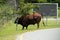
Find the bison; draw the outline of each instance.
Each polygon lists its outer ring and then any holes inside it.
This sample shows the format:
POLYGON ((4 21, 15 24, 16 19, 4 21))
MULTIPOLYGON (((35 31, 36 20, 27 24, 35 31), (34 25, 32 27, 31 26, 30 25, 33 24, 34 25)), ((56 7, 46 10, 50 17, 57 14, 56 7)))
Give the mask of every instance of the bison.
MULTIPOLYGON (((36 13, 33 14, 29 14, 29 15, 22 15, 21 17, 17 17, 15 21, 16 24, 21 24, 23 27, 22 27, 23 31, 25 26, 26 27, 26 30, 28 28, 28 25, 31 25, 31 24, 34 25, 34 24, 37 24, 37 28, 39 28, 39 23, 40 23, 42 17, 42 15, 36 12, 36 13)), ((45 25, 43 21, 43 24, 45 25)), ((17 27, 17 26, 16 26, 17 27)), ((17 29, 17 28, 16 29, 17 29)))

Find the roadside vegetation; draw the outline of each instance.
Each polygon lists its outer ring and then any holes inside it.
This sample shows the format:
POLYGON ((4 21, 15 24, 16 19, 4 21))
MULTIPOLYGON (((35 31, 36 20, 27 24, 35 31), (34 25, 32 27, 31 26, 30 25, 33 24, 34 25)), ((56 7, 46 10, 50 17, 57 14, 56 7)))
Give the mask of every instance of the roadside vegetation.
MULTIPOLYGON (((15 6, 12 6, 14 3, 10 5, 8 5, 9 4, 9 0, 0 0, 0 40, 15 40, 17 34, 20 34, 21 35, 22 33, 28 32, 28 31, 35 31, 35 30, 38 30, 37 28, 37 24, 34 25, 30 25, 28 26, 28 30, 25 29, 24 30, 22 30, 22 26, 21 25, 18 25, 18 30, 16 30, 16 24, 14 24, 15 19, 17 17, 17 13, 18 15, 23 15, 23 14, 26 15, 28 13, 33 11, 31 11, 32 8, 35 8, 35 7, 38 8, 38 7, 37 7, 36 6, 34 7, 32 3, 37 2, 37 3, 52 3, 53 2, 53 3, 59 3, 60 4, 60 0, 57 1, 57 0, 54 1, 47 1, 47 0, 38 0, 38 1, 36 0, 36 1, 33 1, 31 0, 31 2, 30 1, 27 1, 26 0, 24 1, 24 0, 19 0, 19 1, 17 1, 17 4, 16 4, 17 6, 15 7, 15 6), (30 4, 25 4, 25 3, 29 2, 30 4), (26 2, 24 3, 24 2, 26 2), (22 11, 22 10, 24 10, 22 11), (27 12, 27 11, 29 11, 27 12), (22 13, 24 13, 22 14, 22 13), (18 5, 17 4, 18 4, 18 5), (16 10, 17 10, 17 11, 16 10)), ((41 29, 48 29, 48 28, 60 28, 60 20, 58 20, 58 24, 57 24, 56 20, 49 20, 47 21, 47 26, 43 26, 43 24, 42 24, 42 20, 39 27, 40 27, 39 30, 41 30, 41 29)), ((58 8, 58 17, 60 18, 60 5, 59 5, 59 8, 58 8)), ((46 25, 46 20, 43 21, 45 22, 46 25)))

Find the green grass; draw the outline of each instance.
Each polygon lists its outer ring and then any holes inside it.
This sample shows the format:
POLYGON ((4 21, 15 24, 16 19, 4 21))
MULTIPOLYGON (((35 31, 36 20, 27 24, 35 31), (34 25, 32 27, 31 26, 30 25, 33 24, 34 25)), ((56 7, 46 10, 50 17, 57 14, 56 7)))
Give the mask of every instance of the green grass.
POLYGON ((58 11, 58 15, 60 18, 60 8, 58 11))
MULTIPOLYGON (((11 22, 5 23, 6 24, 2 26, 4 27, 0 30, 0 40, 15 40, 17 34, 21 34, 26 32, 31 31, 37 30, 37 24, 33 25, 29 25, 28 28, 28 30, 24 29, 26 30, 21 30, 22 26, 20 25, 18 25, 18 30, 16 32, 16 26, 13 21, 9 21, 11 22)), ((47 26, 44 27, 41 21, 40 26, 39 30, 40 29, 44 29, 53 28, 60 28, 60 20, 59 20, 57 25, 56 22, 57 21, 49 21, 50 20, 48 20, 47 24, 48 22, 47 26)), ((46 25, 46 20, 45 23, 46 25)))
POLYGON ((0 36, 0 40, 17 40, 15 38, 17 37, 14 35, 9 35, 7 36, 0 36))

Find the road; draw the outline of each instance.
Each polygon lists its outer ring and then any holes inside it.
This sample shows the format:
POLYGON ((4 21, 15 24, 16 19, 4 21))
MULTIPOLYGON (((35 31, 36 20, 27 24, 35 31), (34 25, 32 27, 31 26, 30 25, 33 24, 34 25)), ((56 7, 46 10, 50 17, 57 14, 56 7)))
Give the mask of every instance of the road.
POLYGON ((51 29, 46 29, 38 30, 30 32, 24 33, 23 35, 19 35, 20 37, 20 39, 18 39, 19 37, 16 39, 19 40, 60 40, 60 28, 53 28, 51 29))

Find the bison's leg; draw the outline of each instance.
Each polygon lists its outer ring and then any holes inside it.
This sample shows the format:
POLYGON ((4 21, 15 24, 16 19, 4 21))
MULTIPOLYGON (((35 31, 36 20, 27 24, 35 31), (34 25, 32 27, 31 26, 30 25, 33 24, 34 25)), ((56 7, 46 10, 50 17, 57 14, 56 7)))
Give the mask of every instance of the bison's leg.
POLYGON ((24 30, 24 26, 23 25, 22 30, 24 30))
POLYGON ((39 29, 39 23, 37 23, 37 29, 39 29))
POLYGON ((26 26, 26 31, 28 28, 28 26, 26 26))

